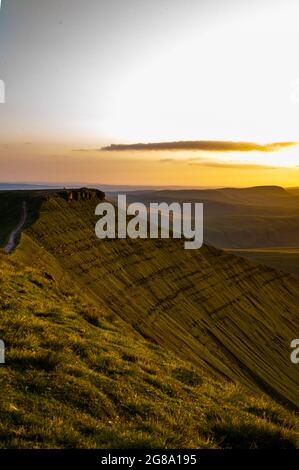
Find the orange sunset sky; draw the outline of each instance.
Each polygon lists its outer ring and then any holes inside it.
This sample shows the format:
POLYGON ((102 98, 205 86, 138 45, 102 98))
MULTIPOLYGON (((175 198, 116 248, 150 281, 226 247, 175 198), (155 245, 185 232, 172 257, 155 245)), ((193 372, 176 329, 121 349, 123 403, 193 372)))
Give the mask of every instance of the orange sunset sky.
POLYGON ((149 185, 232 186, 268 185, 299 186, 299 65, 297 60, 299 3, 295 0, 188 0, 85 0, 63 0, 59 1, 37 0, 3 0, 0 14, 0 78, 5 83, 6 95, 5 103, 0 104, 0 182, 29 182, 149 185), (208 142, 191 148, 187 146, 119 146, 138 143, 189 142, 193 141, 208 142))

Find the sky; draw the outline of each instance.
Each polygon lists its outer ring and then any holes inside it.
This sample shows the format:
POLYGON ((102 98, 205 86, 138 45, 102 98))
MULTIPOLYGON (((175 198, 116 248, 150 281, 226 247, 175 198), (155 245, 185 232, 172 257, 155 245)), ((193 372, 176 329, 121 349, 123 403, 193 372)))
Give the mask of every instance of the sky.
POLYGON ((0 104, 0 181, 49 182, 202 186, 247 186, 261 184, 299 185, 299 149, 298 145, 272 146, 275 142, 299 143, 299 65, 298 56, 299 30, 298 26, 299 2, 295 0, 87 0, 2 0, 0 15, 0 78, 5 85, 5 103, 0 104), (150 146, 131 148, 138 143, 186 142, 184 141, 252 143, 268 146, 266 150, 235 145, 228 149, 202 146, 198 148, 150 146))

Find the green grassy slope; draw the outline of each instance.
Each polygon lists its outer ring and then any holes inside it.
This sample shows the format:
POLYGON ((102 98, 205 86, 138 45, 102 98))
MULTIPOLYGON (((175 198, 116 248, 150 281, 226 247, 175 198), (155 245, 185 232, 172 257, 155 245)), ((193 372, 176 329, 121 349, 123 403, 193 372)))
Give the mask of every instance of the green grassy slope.
MULTIPOLYGON (((207 244, 223 249, 227 249, 266 266, 298 275, 299 271, 298 256, 299 238, 299 207, 298 188, 285 189, 273 186, 236 189, 229 188, 210 190, 173 190, 138 192, 132 192, 128 194, 128 202, 141 201, 147 204, 150 202, 169 201, 167 202, 182 201, 204 202, 204 239, 207 244), (288 251, 292 247, 292 254, 288 251)), ((110 195, 115 201, 117 193, 110 195)))
MULTIPOLYGON (((0 255, 0 337, 6 340, 6 364, 0 367, 1 394, 0 407, 0 448, 63 448, 67 447, 138 448, 212 447, 255 448, 299 448, 299 417, 263 395, 253 395, 239 385, 223 380, 212 378, 202 370, 183 361, 176 355, 144 339, 131 329, 125 330, 119 317, 82 301, 81 297, 74 294, 72 283, 66 282, 64 287, 51 276, 51 269, 43 270, 31 268, 8 256, 0 255)), ((25 239, 22 248, 27 244, 25 239)))
POLYGON ((19 247, 12 259, 23 261, 50 273, 58 285, 72 285, 72 289, 108 313, 116 315, 146 338, 177 354, 184 360, 207 371, 217 377, 225 377, 244 385, 253 392, 263 390, 276 399, 298 409, 299 370, 290 361, 290 341, 298 336, 299 324, 298 310, 299 298, 298 280, 291 276, 251 264, 241 259, 209 247, 204 247, 198 251, 185 251, 180 241, 127 240, 105 241, 95 239, 94 228, 96 220, 94 213, 95 201, 79 201, 67 202, 59 196, 52 196, 42 206, 39 219, 25 231, 19 247))

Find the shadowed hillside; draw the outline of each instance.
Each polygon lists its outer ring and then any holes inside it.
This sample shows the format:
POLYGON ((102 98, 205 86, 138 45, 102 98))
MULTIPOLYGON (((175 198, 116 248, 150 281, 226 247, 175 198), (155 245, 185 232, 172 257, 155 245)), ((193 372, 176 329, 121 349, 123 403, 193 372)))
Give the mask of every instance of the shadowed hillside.
POLYGON ((103 199, 105 195, 101 190, 90 190, 86 188, 81 189, 63 190, 52 189, 44 190, 32 190, 28 191, 24 190, 12 191, 0 191, 0 218, 1 222, 0 231, 0 248, 5 246, 9 238, 10 233, 14 230, 22 216, 22 208, 23 204, 26 204, 27 214, 26 216, 25 227, 29 227, 39 216, 40 209, 43 203, 53 195, 58 195, 67 201, 78 200, 90 200, 94 201, 103 199))
POLYGON ((233 250, 234 255, 240 256, 253 261, 259 264, 266 265, 278 270, 282 270, 282 269, 286 272, 293 273, 299 276, 299 247, 289 247, 266 247, 254 249, 244 250, 241 249, 237 250, 233 250))
MULTIPOLYGON (((173 190, 138 192, 127 193, 128 202, 138 201, 147 204, 151 202, 202 202, 204 206, 205 225, 204 230, 204 238, 207 243, 223 248, 253 248, 275 246, 287 247, 292 246, 297 247, 299 243, 299 197, 280 187, 271 186, 238 189, 234 188, 227 188, 211 190, 173 190)), ((114 199, 116 194, 111 194, 114 199)))
POLYGON ((129 192, 127 197, 129 202, 137 200, 146 203, 164 201, 168 202, 172 201, 183 202, 202 202, 205 204, 209 217, 218 216, 241 215, 270 215, 274 216, 283 215, 299 215, 299 197, 295 194, 289 192, 282 187, 274 186, 259 186, 261 187, 239 188, 206 189, 198 190, 194 189, 176 190, 144 191, 137 191, 129 192))
POLYGON ((288 193, 289 193, 295 196, 299 197, 299 188, 297 187, 293 188, 287 188, 288 193))

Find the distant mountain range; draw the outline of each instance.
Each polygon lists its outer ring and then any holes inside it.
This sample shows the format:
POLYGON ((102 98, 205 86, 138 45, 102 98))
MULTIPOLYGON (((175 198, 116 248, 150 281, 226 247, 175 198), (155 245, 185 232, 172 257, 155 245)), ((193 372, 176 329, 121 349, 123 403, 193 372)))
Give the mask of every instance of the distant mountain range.
MULTIPOLYGON (((148 205, 151 202, 202 202, 204 206, 204 236, 205 242, 219 248, 233 250, 238 254, 276 268, 299 274, 299 192, 298 188, 285 189, 278 186, 263 186, 247 188, 228 188, 193 190, 192 189, 178 190, 146 191, 137 191, 129 193, 127 197, 128 202, 142 202, 148 205)), ((110 198, 116 198, 117 193, 110 194, 110 198)))
MULTIPOLYGON (((141 191, 150 190, 173 189, 182 189, 182 186, 168 186, 134 185, 99 184, 81 183, 80 182, 74 183, 12 183, 0 183, 0 190, 23 190, 46 189, 60 189, 64 187, 69 188, 78 188, 85 187, 96 188, 101 189, 107 192, 124 191, 141 191)), ((199 189, 198 187, 195 189, 199 189)))

